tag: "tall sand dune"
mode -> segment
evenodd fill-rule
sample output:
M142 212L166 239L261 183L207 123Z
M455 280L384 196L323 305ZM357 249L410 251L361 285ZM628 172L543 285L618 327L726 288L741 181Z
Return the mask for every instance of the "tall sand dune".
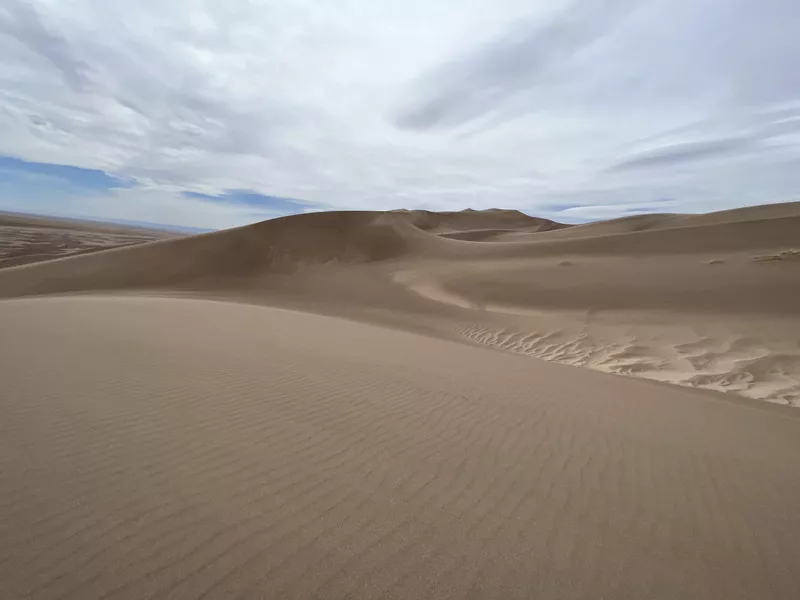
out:
M451 235L458 232L480 229L484 230L489 229L534 232L557 230L572 227L550 220L531 216L516 210L489 209L480 211L468 209L461 211L452 211L438 212L422 210L392 210L390 214L401 215L417 228L443 235Z
M516 211L463 211L455 214L418 211L315 213L272 220L240 228L38 264L0 272L0 297L104 291L188 292L255 303L287 306L397 326L606 371L719 390L789 404L800 404L800 273L795 249L800 248L800 203L732 210L708 215L653 215L560 229ZM525 239L508 241L479 233L512 231L495 227L516 224ZM532 233L538 225L550 230Z
M699 215L662 215L567 228L513 211L315 213L282 218L235 229L101 251L0 269L0 598L57 600L323 598L792 599L800 597L800 411L800 334L800 203Z

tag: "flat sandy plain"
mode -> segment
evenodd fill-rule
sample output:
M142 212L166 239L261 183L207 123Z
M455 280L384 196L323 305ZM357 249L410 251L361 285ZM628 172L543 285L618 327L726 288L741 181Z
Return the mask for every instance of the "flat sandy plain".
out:
M177 234L164 231L99 223L0 212L0 269L117 247L177 237Z
M0 275L0 599L362 598L795 599L800 597L800 413L800 291L800 204L780 204L705 215L651 215L566 228L511 211L318 213L284 218L232 230L170 239L3 269Z

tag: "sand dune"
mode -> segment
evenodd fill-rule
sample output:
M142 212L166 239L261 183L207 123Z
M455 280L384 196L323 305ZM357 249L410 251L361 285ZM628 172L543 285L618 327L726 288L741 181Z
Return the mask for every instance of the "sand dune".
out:
M3 598L714 598L795 598L800 590L797 500L800 422L793 415L717 400L694 392L565 367L330 317L199 300L89 297L6 301L0 312L2 338L17 340L2 349L4 434L0 439L3 484L0 577Z
M83 221L51 218L0 212L0 269L69 256L175 237L179 235L171 232Z
M437 212L421 210L400 210L392 211L388 214L399 215L419 229L447 236L459 232L489 229L511 231L539 232L565 229L572 226L546 219L530 216L519 211L513 210L490 209L480 211L467 209L462 211L444 212Z
M786 204L698 216L670 215L565 228L512 211L318 213L282 218L227 231L165 240L0 270L0 560L0 599L390 598L733 598L792 599L800 597L800 516L800 412L777 404L800 405L800 266L800 204Z
M657 229L725 224L741 222L797 217L800 212L797 202L754 206L702 214L672 214L668 213L639 215L585 224L572 227L567 231L548 234L548 238L581 237L652 230Z
M783 403L800 404L800 274L790 252L800 245L800 203L740 209L707 215L655 215L566 228L513 211L466 211L440 214L418 211L317 213L276 219L237 229L165 241L4 271L0 276L0 297L97 291L194 292L202 296L295 307L313 312L346 316L507 349L524 347L526 354L622 374L711 388ZM557 337L564 349L554 352L549 343L517 345L492 341L501 330L526 339ZM510 230L496 226L516 224L523 241L502 241ZM687 344L708 348L708 357L681 352ZM579 233L593 227L597 235Z

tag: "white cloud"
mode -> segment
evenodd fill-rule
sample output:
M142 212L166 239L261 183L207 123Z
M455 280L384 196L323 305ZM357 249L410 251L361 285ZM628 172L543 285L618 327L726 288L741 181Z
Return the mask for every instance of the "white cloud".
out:
M3 197L3 209L14 212L26 212L87 219L126 222L139 222L156 225L170 225L187 228L208 229L221 229L235 227L284 215L284 212L213 201L200 198L183 196L179 193L145 186L133 188L117 188L105 191L77 193L73 190L48 189L45 193L41 193L42 178L38 177L26 195L17 194Z
M224 225L255 217L240 205L200 205L175 190L215 193L228 189L252 189L268 195L302 199L340 208L451 208L505 206L536 213L563 201L601 207L639 204L666 197L675 199L675 210L692 211L790 199L800 191L800 75L794 63L800 52L800 4L795 0L473 0L171 0L72 0L0 0L0 154L97 169L147 182L145 188L119 191L118 202L96 206L95 213L120 213Z

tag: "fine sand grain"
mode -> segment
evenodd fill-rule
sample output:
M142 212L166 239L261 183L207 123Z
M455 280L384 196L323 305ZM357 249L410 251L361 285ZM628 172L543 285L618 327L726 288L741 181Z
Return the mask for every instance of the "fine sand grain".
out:
M800 274L794 260L756 261L755 256L778 256L800 245L800 206L791 204L696 216L660 215L569 228L511 211L323 213L277 219L233 230L171 239L4 269L0 273L0 539L0 599L88 600L261 598L332 599L392 598L475 599L787 599L800 598L800 413L790 407L800 402Z

